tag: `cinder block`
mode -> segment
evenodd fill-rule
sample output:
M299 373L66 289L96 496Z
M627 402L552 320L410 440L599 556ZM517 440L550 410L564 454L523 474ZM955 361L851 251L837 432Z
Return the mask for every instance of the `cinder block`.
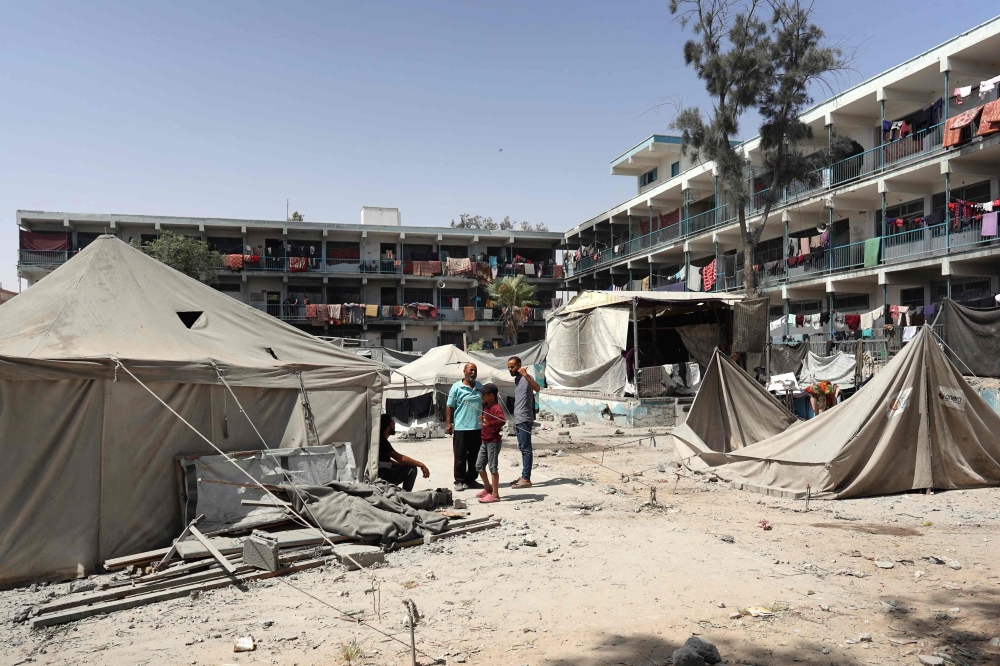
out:
M279 567L279 546L277 537L262 531L254 530L250 536L244 540L243 563L267 571L276 571Z
M337 547L334 552L341 563L348 571L356 570L362 567L369 567L377 563L385 563L385 557L384 552L379 548L374 546L356 545L347 545Z

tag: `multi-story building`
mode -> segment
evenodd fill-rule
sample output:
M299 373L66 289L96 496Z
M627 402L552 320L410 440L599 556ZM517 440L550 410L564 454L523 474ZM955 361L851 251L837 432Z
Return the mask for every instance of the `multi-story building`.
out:
M544 312L549 310L563 279L554 261L563 242L563 233L463 229L401 226L398 209L363 208L361 224L336 224L295 221L276 221L17 211L17 221L21 234L18 266L19 276L33 284L85 247L100 234L111 233L127 242L154 240L163 229L200 239L224 255L242 258L223 269L213 287L316 335L366 339L389 348L407 351L424 351L442 343L466 344L475 340L500 341L502 337L487 301L485 287L473 276L447 274L448 258L468 258L496 264L498 277L521 272L535 285L538 306L530 309L520 342L544 339ZM307 304L362 304L379 306L377 315L366 314L362 323L335 325L307 319ZM381 307L423 302L437 307L434 318L425 309L416 318ZM441 274L433 275L425 268L432 262L444 262Z
M812 129L814 140L807 150L830 156L811 183L786 188L770 212L754 261L765 296L770 297L772 320L786 314L866 313L882 305L929 306L948 296L959 299L997 294L1000 242L994 216L985 215L1000 196L1000 113L997 78L1000 73L1000 16L814 106L801 117ZM637 195L566 232L567 247L584 249L568 274L568 289L642 288L644 277L652 288L705 289L698 270L711 264L717 276L710 290L742 290L743 263L736 207L726 201L712 162L696 162L683 152L679 137L654 135L611 162L611 173L637 178ZM765 174L760 173L759 138L741 144L752 165L747 174L753 194L746 211L751 223L760 225ZM773 332L784 335L821 332L797 327L793 323ZM824 319L823 336L837 330Z

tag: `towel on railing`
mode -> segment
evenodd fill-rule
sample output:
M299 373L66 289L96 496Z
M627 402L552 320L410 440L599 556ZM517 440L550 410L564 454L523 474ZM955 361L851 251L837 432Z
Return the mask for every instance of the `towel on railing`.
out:
M394 316L399 317L404 316L405 312L405 310L404 306L398 305L394 307Z
M307 304L305 307L305 319L315 319L317 316L317 308L315 304Z
M464 309L464 321L475 321L475 315L474 308L470 306L466 306Z
M552 277L555 279L560 279L564 278L564 266L559 264L555 264L552 268Z
M470 259L466 258L447 258L447 271L449 275L456 276L471 275L473 270Z
M342 306L339 304L329 304L329 318L332 322L334 321L339 322L342 318Z
M991 212L984 214L982 222L981 235L982 237L996 236L998 228L997 221L998 212Z
M289 257L288 260L289 272L302 272L306 271L308 262L307 257Z
M395 310L395 306L387 305L383 305L381 309L381 318L393 318Z
M379 311L378 305L374 304L365 304L365 317L378 317Z
M704 291L710 291L716 282L716 260L714 259L702 269L702 275L703 279Z
M875 238L865 239L864 252L864 267L872 267L878 265L879 247L880 249L881 238L877 237Z
M430 271L431 276L437 276L442 275L442 261L429 261L428 264Z

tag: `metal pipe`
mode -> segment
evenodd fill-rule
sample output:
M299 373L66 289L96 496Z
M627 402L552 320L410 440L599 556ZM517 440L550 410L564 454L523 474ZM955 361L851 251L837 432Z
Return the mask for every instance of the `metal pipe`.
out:
M637 307L638 297L633 297L632 302L633 336L634 360L633 367L633 378L635 386L635 394L636 398L640 398L639 383L639 369L640 365L639 348L638 322L637 317Z

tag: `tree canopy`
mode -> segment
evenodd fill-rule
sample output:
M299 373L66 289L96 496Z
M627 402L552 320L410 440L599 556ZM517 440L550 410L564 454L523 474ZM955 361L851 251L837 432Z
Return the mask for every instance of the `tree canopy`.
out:
M164 230L157 239L147 242L133 240L131 245L172 268L203 282L215 282L223 259L221 254L210 249L207 244L203 241Z
M502 317L504 338L507 343L512 345L517 343L517 333L524 323L523 307L537 305L539 301L535 299L535 286L527 282L524 275L504 277L494 281L487 287L488 296L497 306L503 309Z
M514 230L517 225L523 231L548 231L548 227L543 223L538 223L533 226L530 222L524 221L517 223L511 220L509 216L505 216L503 220L498 223L494 221L492 217L485 217L478 215L472 215L464 213L459 216L459 220L452 220L450 226L453 228L474 229L491 230Z

